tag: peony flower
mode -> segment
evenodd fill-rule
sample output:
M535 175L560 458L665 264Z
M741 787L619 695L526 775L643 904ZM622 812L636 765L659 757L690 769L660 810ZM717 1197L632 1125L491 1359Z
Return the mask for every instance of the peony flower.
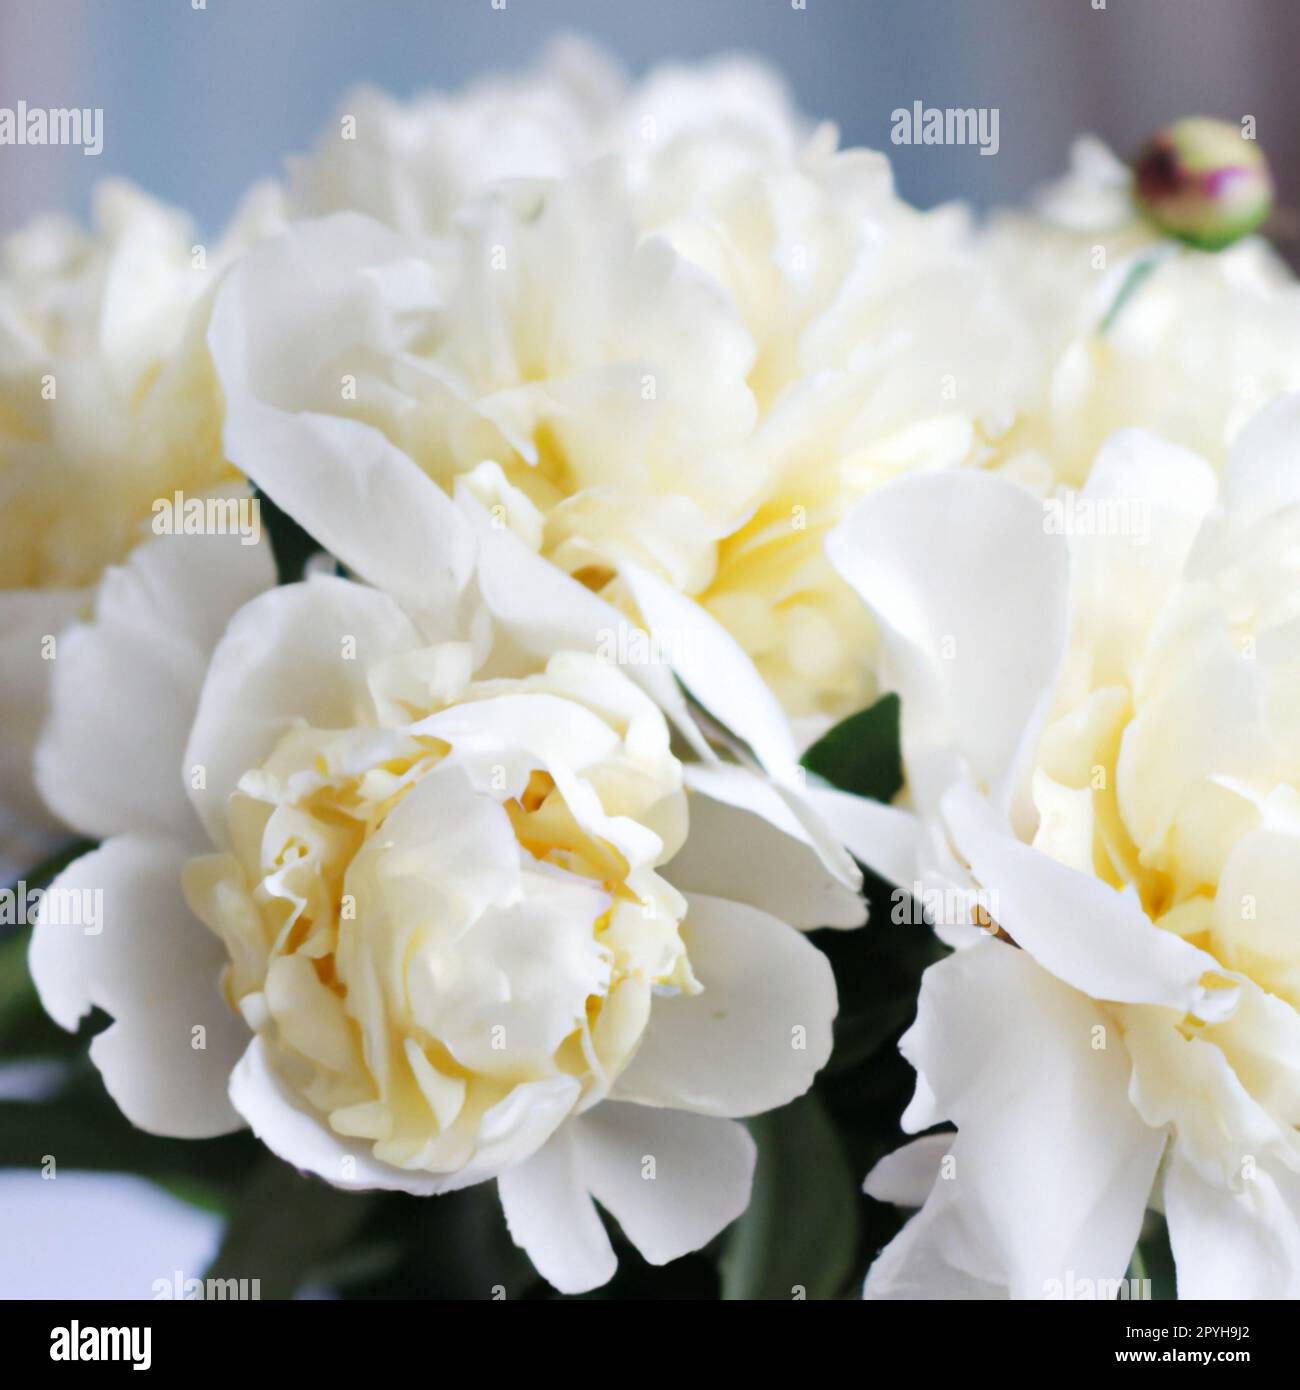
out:
M534 71L479 80L455 96L430 94L404 104L375 89L360 86L345 95L310 156L290 158L286 206L291 217L312 217L343 210L362 212L409 236L446 234L462 204L490 184L507 179L563 176L594 153L598 133L622 95L624 80L613 60L587 43L571 39L552 45Z
M1012 427L998 438L986 464L1046 495L1059 485L1081 486L1101 445L1118 429L1141 426L1199 453L1218 470L1245 423L1277 395L1300 388L1300 291L1285 264L1261 237L1246 237L1221 252L1196 251L1167 240L1136 211L1130 170L1094 139L1077 143L1069 175L1040 195L1036 213L995 213L985 238L985 250L1008 302L1016 308L1030 335L1039 370L1027 381ZM1151 260L1154 268L1106 324L1126 281L1136 267Z
M660 69L629 86L581 50L564 49L514 87L495 84L407 105L350 98L312 157L293 166L290 211L318 215L245 261L224 296L212 342L227 395L318 418L308 447L318 454L352 438L398 448L444 491L461 479L524 541L560 568L631 613L624 568L640 565L704 605L746 649L805 739L872 698L871 624L822 554L823 537L865 491L902 471L976 461L1010 418L1021 373L1016 336L958 209L921 214L897 199L884 156L838 148L835 128L804 122L771 72L742 60Z
M791 770L775 781L712 752L664 665L623 665L600 649L603 636L627 645L647 634L535 557L465 492L458 503L412 487L413 465L346 455L355 480L388 505L355 515L357 536L375 540L418 603L333 575L270 590L237 608L227 627L190 566L177 566L171 598L207 613L200 638L214 643L191 728L158 727L157 700L104 683L61 690L40 754L46 796L74 824L117 820L120 831L60 875L55 890L103 890L103 932L90 938L43 919L33 937L31 971L48 1011L68 1028L97 1005L115 1018L90 1049L109 1090L133 1122L154 1132L198 1138L248 1125L281 1158L338 1186L437 1194L495 1178L512 1235L556 1288L578 1292L608 1281L616 1262L593 1197L653 1263L699 1248L747 1205L754 1145L735 1118L783 1104L804 1092L829 1054L836 993L827 960L792 927L862 922L858 872L802 797ZM165 591L143 582L116 591L85 639L108 662L124 630L147 634L161 669L201 639L158 605ZM734 644L691 607L699 662L725 676L750 711L748 735L775 762L793 741ZM320 485L295 442L316 424L304 414L278 432L288 460ZM681 601L658 580L633 577L649 610ZM111 731L117 754L85 764L82 745Z
M1054 511L1001 479L969 472L903 480L868 500L832 541L833 559L876 612L890 680L902 694L903 737L916 837L909 886L948 912L942 932L959 949L925 975L916 1022L901 1043L919 1078L903 1127L914 1133L950 1121L957 1132L929 1135L886 1159L867 1181L873 1196L921 1208L872 1266L867 1297L966 1296L1058 1297L1080 1280L1121 1280L1148 1204L1165 1212L1182 1297L1292 1297L1300 1293L1300 953L1293 928L1300 848L1300 586L1300 398L1288 397L1263 412L1237 439L1220 480L1206 461L1143 432L1120 433L1100 454L1065 528Z
M653 180L654 161L677 141L696 134L756 143L774 156L790 158L812 130L795 110L782 80L766 66L741 57L724 57L693 66L668 64L655 68L641 83L631 84L612 56L589 42L567 37L552 43L530 71L477 80L456 94L429 93L404 103L365 86L347 93L309 156L290 158L286 205L290 217L309 218L342 211L363 212L408 237L440 237L450 231L461 208L493 185L512 180L562 178L607 154L626 162L636 187Z
M220 399L203 340L211 289L222 266L275 215L264 193L252 198L220 248L197 246L187 219L125 184L109 182L99 188L93 235L58 217L39 217L5 242L0 287L0 476L4 504L0 512L0 723L0 831L8 840L6 867L15 872L34 847L11 838L53 828L32 784L31 759L61 632L69 622L93 609L102 577L141 544L153 543L154 502L241 486L220 448Z

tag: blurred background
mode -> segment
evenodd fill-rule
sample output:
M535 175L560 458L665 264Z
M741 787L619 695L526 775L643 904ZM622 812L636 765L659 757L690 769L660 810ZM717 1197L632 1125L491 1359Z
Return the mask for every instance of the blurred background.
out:
M1282 207L1300 207L1300 91L1294 71L1300 40L1298 0L805 0L639 0L393 0L0 0L0 106L101 107L105 114L103 155L87 159L78 148L0 148L0 234L47 207L86 217L95 179L122 175L193 214L205 236L217 232L250 182L280 172L284 155L309 148L346 87L363 79L404 95L531 63L550 37L574 31L603 43L635 74L662 61L745 49L778 65L806 113L838 122L846 143L890 149L902 194L924 207L958 196L980 207L1017 200L1064 168L1074 136L1092 130L1126 156L1154 128L1182 113L1253 117L1280 184ZM31 996L2 987L22 978L21 939L0 939L0 1033L58 1061L33 1063L0 1054L0 1297L150 1297L154 1284L216 1267L265 1273L264 1295L341 1291L479 1295L509 1267L530 1296L545 1296L506 1239L490 1191L422 1204L395 1197L375 1204L302 1183L239 1136L197 1147L147 1139L122 1122L84 1059L85 1037L105 1022L93 1019L79 1040L62 1039ZM859 1114L897 1114L911 1089L911 1074L899 1059L872 1072L874 1092L835 1070L768 1150L786 1164L820 1173L828 1227L843 1236L822 1258L828 1292L892 1232L883 1208L855 1212L861 1175L895 1139L856 1125ZM1000 151L983 158L975 147L889 146L890 112L913 104L999 109ZM844 997L844 1016L864 1019L864 1034L836 1053L895 1055L871 991L907 995L927 960L862 959L863 997ZM695 1256L674 1266L670 1283L626 1255L613 1296L716 1294L713 1266ZM763 1293L789 1285L783 1269L754 1273L735 1246L723 1261L724 1289ZM767 1159L759 1172L781 1248L800 1253L801 1230L781 1231L783 1178ZM36 1103L68 1068L75 1102L56 1123ZM833 1117L847 1153L837 1156L824 1114ZM51 1150L61 1156L57 1182L44 1167Z
M682 0L503 0L359 0L5 0L0 7L0 105L103 107L106 148L97 159L73 149L0 148L0 232L47 206L87 215L89 187L100 175L126 176L193 213L205 235L217 232L248 182L279 171L284 154L308 148L346 86L364 78L400 94L455 85L485 71L527 64L556 33L578 31L610 47L634 73L658 61L743 48L779 65L805 112L839 122L846 143L887 147L892 109L911 105L999 107L1001 146L996 157L981 157L976 147L891 147L903 195L924 207L958 196L981 206L1018 199L1063 167L1073 136L1090 129L1126 156L1153 129L1178 114L1255 115L1259 139L1280 173L1283 206L1296 206L1300 142L1300 92L1294 72L1300 45L1300 5L1294 0L805 0Z

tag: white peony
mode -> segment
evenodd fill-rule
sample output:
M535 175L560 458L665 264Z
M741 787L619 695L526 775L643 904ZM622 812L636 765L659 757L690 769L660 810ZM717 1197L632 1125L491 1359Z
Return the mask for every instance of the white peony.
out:
M1041 193L1035 213L996 212L982 242L1006 297L1030 333L1036 370L1030 375L1012 428L998 439L990 464L1040 491L1082 484L1100 447L1118 428L1144 427L1199 453L1218 469L1244 423L1278 395L1300 387L1300 286L1263 237L1248 237L1223 251L1203 253L1166 240L1134 210L1129 169L1095 139L1078 141L1069 175ZM1133 268L1151 257L1156 265L1103 333L1102 324Z
M288 205L297 216L320 215L245 261L225 297L212 342L228 394L315 416L314 452L380 434L445 490L462 478L528 544L592 589L628 607L623 567L640 564L704 605L741 643L807 737L872 697L871 623L822 555L824 535L866 491L900 472L979 461L1011 417L1023 371L1018 336L957 208L919 214L895 196L887 159L868 150L838 150L836 130L802 120L775 75L744 59L659 69L630 85L587 49L561 48L533 75L403 106L375 96L347 101L312 157L294 164Z
M913 1133L950 1120L958 1132L928 1136L882 1162L867 1184L874 1196L922 1208L873 1266L867 1296L1056 1296L1073 1281L1122 1279L1148 1203L1165 1211L1182 1296L1296 1297L1300 1292L1300 945L1294 932L1300 844L1300 398L1290 396L1266 410L1238 437L1221 477L1192 453L1135 430L1115 437L1097 459L1065 530L1028 492L978 472L905 480L869 499L832 541L834 560L872 607L881 628L889 681L902 693L904 750L917 832L912 865L891 864L898 881L954 908L942 928L959 950L925 975L917 1021L902 1043L919 1081L904 1123ZM961 923L963 903L986 930Z
M248 240L275 223L274 198L256 191L220 247L203 248L185 217L123 183L108 182L96 194L96 232L90 233L59 217L40 217L5 241L0 279L0 705L0 834L24 836L48 827L49 820L32 787L31 758L60 634L69 622L93 609L101 576L142 543L150 543L153 504L181 492L193 496L235 484L238 476L222 453L220 397L204 343L207 309L219 271ZM8 869L20 868L25 846L11 839L5 851Z
M42 789L71 824L118 831L58 878L56 890L103 889L103 932L91 938L44 919L33 937L31 971L48 1010L70 1028L95 1004L115 1017L91 1053L125 1114L150 1131L198 1138L248 1125L284 1160L340 1186L438 1194L496 1177L511 1233L555 1287L576 1292L606 1282L615 1264L593 1197L653 1263L699 1248L747 1205L754 1144L733 1118L784 1104L805 1091L829 1053L836 991L826 959L792 927L862 922L858 873L801 796L790 762L776 782L710 751L665 666L623 669L597 653L611 631L625 644L647 635L494 526L472 495L417 494L372 459L390 513L356 512L355 532L398 569L417 604L333 575L270 590L239 608L204 591L193 564L175 566L169 593L211 620L183 625L158 604L168 589L145 582L118 587L85 638L104 663L118 662L125 633L170 669L198 644L214 645L191 728L158 727L164 695L107 681L55 687L56 718L41 745ZM750 735L774 762L793 755L792 737L732 643L694 608L692 641L767 730ZM278 436L305 481L326 484L294 446L313 421L301 416ZM634 576L648 609L681 601L650 576ZM338 478L318 510L356 508ZM145 547L125 567L143 581L152 550ZM85 747L112 739L112 753L88 760Z
M782 79L763 65L740 57L724 57L694 66L670 64L656 68L641 82L632 84L611 55L583 40L567 38L552 43L532 70L476 80L455 94L427 93L405 103L373 88L359 87L345 95L309 156L290 157L286 204L290 217L307 218L342 211L362 212L410 237L439 237L450 230L462 206L493 185L512 180L562 178L607 154L626 160L637 187L652 181L654 160L677 140L696 133L756 142L777 157L791 157L812 129L794 110Z
M622 93L624 79L612 61L589 45L571 39L553 46L533 71L478 80L456 95L427 94L405 104L371 87L358 87L347 93L309 156L290 158L286 206L291 217L311 217L344 210L363 212L408 235L440 235L449 230L461 204L488 185L503 179L561 176L591 156L599 132Z

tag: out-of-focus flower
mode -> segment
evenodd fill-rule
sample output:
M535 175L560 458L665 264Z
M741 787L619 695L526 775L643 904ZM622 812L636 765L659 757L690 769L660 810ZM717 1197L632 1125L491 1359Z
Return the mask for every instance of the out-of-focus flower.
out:
M1069 175L1040 195L1036 214L1001 212L992 217L984 245L1006 298L1014 305L1030 335L1038 373L1028 380L1011 428L998 437L986 463L1045 495L1059 485L1080 486L1104 441L1121 428L1142 426L1199 453L1218 469L1244 423L1278 395L1300 387L1300 291L1292 274L1261 237L1247 237L1217 253L1200 252L1166 240L1134 207L1131 171L1094 139L1077 142ZM1112 317L1111 312L1135 268L1150 261L1154 267Z
M872 606L881 627L887 677L902 693L904 751L918 833L912 869L899 880L951 905L941 930L960 949L925 975L917 1022L902 1043L920 1078L904 1127L915 1132L951 1120L958 1132L924 1139L884 1161L868 1182L875 1196L922 1208L872 1268L867 1296L1058 1296L1069 1280L1121 1280L1149 1201L1166 1213L1181 1296L1294 1297L1300 1234L1300 956L1294 927L1300 853L1300 398L1288 397L1265 411L1239 436L1220 480L1199 457L1136 430L1109 442L1065 520L1004 480L970 472L902 481L866 502L834 540L835 561Z
M499 180L562 176L590 157L598 135L622 95L624 78L612 60L588 44L572 40L554 45L534 71L480 80L456 95L430 94L405 103L367 86L347 92L310 155L290 159L286 206L290 217L312 217L345 210L364 213L409 236L446 234L463 202Z
M634 187L655 183L655 161L678 142L697 135L763 149L771 158L793 158L813 129L795 110L782 80L762 64L737 56L695 65L667 64L653 69L641 83L631 83L612 56L588 42L568 37L552 43L532 70L478 80L456 93L428 93L405 103L373 88L360 87L346 94L309 156L291 157L285 199L289 217L305 218L343 211L361 212L410 237L440 237L450 231L460 210L491 186L507 181L563 178L606 154L626 161Z
M157 695L56 681L54 720L39 749L43 791L72 824L117 822L121 831L59 876L55 895L103 890L103 930L91 938L43 918L32 941L32 974L51 1015L70 1028L95 1004L116 1020L91 1046L108 1088L133 1122L159 1133L204 1137L248 1124L282 1158L339 1186L435 1194L497 1177L510 1230L552 1284L573 1292L604 1283L615 1264L593 1197L654 1263L700 1247L747 1205L754 1145L732 1117L760 1112L801 1095L829 1053L836 992L827 961L794 927L862 922L859 874L799 791L788 727L731 640L695 607L686 608L684 674L696 663L728 684L744 737L782 771L775 780L711 753L666 666L618 662L617 651L649 637L497 527L474 497L413 490L412 464L354 457L355 476L392 510L357 516L356 532L397 570L417 604L333 575L271 590L238 610L224 632L190 567L178 567L169 602L208 607L214 645L192 729L157 728ZM91 648L111 649L125 628L147 635L163 656L198 645L189 628L165 620L158 585L121 589L85 637ZM315 423L304 414L279 429L285 457L319 488L341 489L294 446ZM668 624L682 599L649 575L632 577L642 604ZM117 763L85 766L82 744L112 729ZM356 501L343 490L317 501L316 516ZM144 780L134 749L148 747L157 782ZM692 758L685 765L670 745L670 720ZM148 548L131 556L128 573L148 565Z
M836 130L804 121L771 71L743 59L658 69L632 84L584 48L562 47L523 80L400 105L375 97L347 101L310 159L295 164L288 203L295 214L335 214L294 228L285 242L249 260L231 289L215 343L229 393L257 392L270 405L316 412L323 442L336 419L383 434L444 489L463 477L529 545L597 592L623 602L622 566L639 563L707 607L743 645L806 737L869 701L873 690L870 622L822 556L823 536L863 492L900 472L976 461L1009 420L1023 372L1014 329L957 208L921 214L896 197L886 158L865 150L838 150Z
M1183 118L1160 130L1145 144L1134 161L1133 175L1136 204L1161 230L1204 250L1219 250L1255 230L1266 219L1273 205L1273 181L1267 162L1256 140L1246 138L1237 124L1202 117Z
M186 218L125 184L109 182L99 188L93 234L55 216L38 218L5 241L0 279L0 659L0 832L34 835L50 823L32 788L30 763L60 633L69 621L92 610L101 576L151 536L154 503L180 492L194 497L238 482L221 449L220 397L203 339L214 279L242 245L276 221L274 195L256 191L219 248L199 245Z

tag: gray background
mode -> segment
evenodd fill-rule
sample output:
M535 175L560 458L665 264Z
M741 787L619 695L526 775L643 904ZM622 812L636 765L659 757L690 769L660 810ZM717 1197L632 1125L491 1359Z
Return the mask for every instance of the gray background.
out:
M1299 190L1289 170L1300 167L1300 4L1295 0L1109 0L1100 12L1091 0L812 0L799 12L786 0L509 0L503 12L486 0L210 0L200 12L187 0L0 0L0 105L99 106L105 109L105 151L95 160L74 149L0 149L0 231L47 205L86 215L89 188L98 175L125 175L195 214L204 233L216 232L246 183L279 170L283 154L307 147L346 86L363 77L402 94L529 62L551 35L577 31L604 42L636 73L656 61L745 48L778 63L808 113L838 120L847 142L886 147L891 109L920 100L931 106L997 106L1000 110L1001 153L984 158L972 147L893 147L901 191L924 206L958 195L980 205L1016 199L1063 166L1073 134L1090 128L1127 154L1156 125L1178 114L1256 115L1259 139L1280 171L1284 199L1294 204Z

